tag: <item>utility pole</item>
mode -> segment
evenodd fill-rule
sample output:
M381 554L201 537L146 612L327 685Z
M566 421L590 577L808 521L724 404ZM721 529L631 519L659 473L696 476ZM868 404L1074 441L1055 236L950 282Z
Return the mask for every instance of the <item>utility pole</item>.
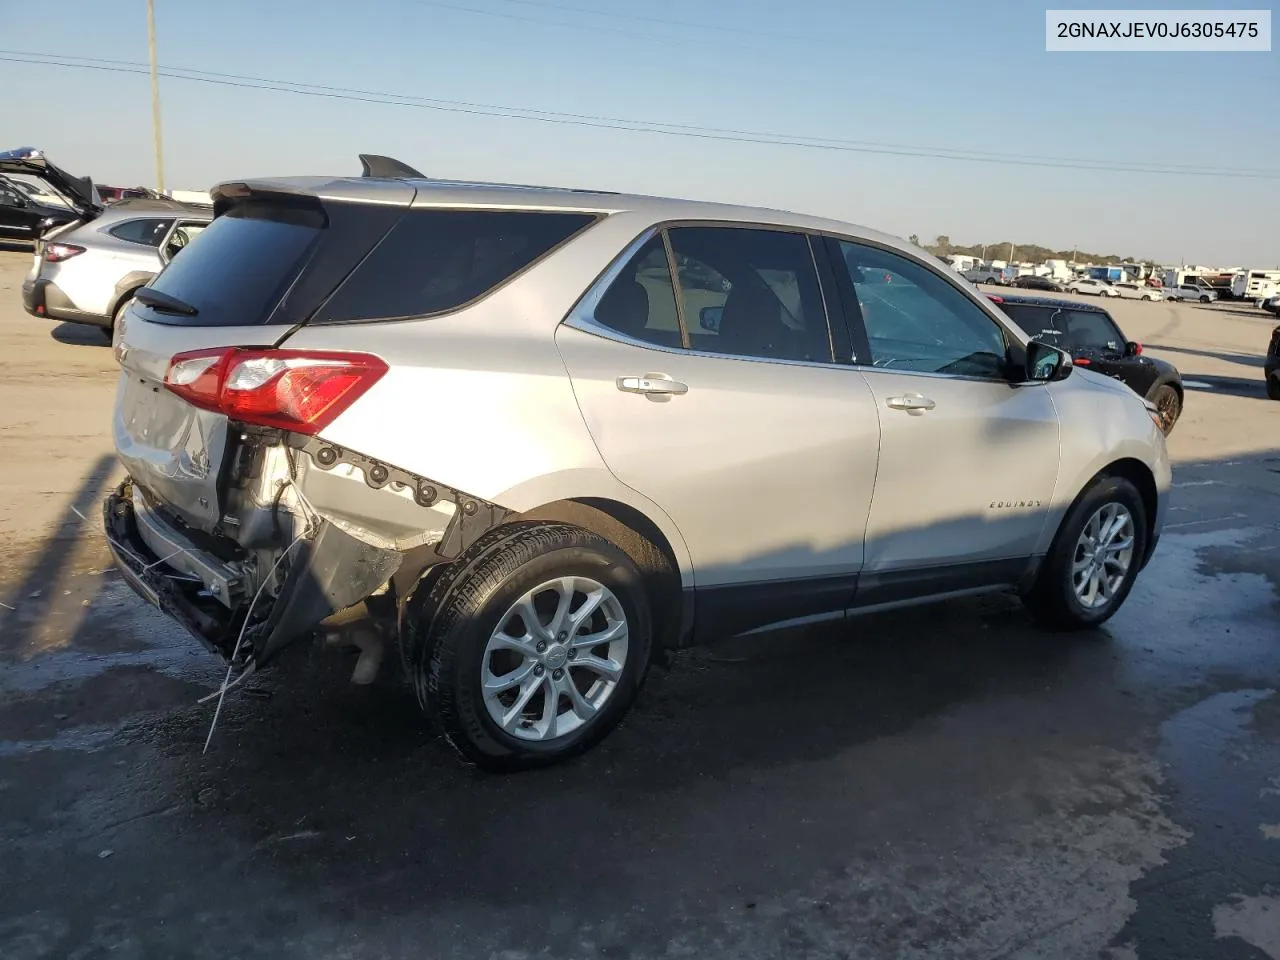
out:
M156 47L156 38L154 14L154 0L147 0L148 47L149 51L154 144L157 185L157 192L164 193L165 188L162 137L162 127Z

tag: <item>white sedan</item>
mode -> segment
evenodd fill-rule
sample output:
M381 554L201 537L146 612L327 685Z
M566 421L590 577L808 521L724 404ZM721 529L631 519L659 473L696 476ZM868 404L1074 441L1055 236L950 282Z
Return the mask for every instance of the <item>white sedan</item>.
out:
M1113 286L1118 296L1122 298L1136 299L1150 301L1159 301L1164 299L1164 295L1161 289L1134 282L1117 282Z
M1109 296L1114 297L1121 295L1113 284L1105 280L1089 278L1079 278L1068 283L1065 288L1067 292L1100 296Z

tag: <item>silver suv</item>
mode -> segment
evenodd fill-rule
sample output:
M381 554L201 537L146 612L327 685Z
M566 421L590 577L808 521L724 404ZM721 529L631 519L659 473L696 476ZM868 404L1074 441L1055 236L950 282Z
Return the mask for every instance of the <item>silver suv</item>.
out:
M213 220L213 208L192 206L163 199L127 199L82 214L81 220L50 230L36 241L32 266L22 286L24 308L34 316L70 322L92 324L110 330L136 290L148 283Z
M1069 356L1028 336L946 265L900 240L845 223L768 210L571 190L386 178L264 180L221 184L214 192L217 216L197 244L136 295L114 335L121 372L114 418L115 447L130 476L105 502L104 525L122 572L136 589L242 671L265 666L290 642L369 617L395 636L422 706L466 760L500 770L552 762L587 749L620 722L655 657L682 645L784 623L809 622L984 590L1018 591L1038 620L1058 628L1095 628L1117 611L1155 547L1166 511L1171 469L1155 410L1120 382L1073 367Z

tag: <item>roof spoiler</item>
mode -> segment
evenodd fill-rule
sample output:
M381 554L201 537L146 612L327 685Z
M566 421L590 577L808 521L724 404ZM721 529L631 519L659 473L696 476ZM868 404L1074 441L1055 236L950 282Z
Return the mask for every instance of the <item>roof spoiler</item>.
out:
M386 156L366 154L360 154L359 158L362 165L362 178L392 178L427 179L425 175L400 161Z

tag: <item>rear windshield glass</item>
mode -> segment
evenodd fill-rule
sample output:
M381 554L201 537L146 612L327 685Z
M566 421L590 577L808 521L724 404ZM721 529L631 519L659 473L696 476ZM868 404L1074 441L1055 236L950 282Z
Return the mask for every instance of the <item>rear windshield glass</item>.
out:
M173 258L150 287L194 307L196 314L157 313L157 319L164 323L191 326L251 326L266 322L288 283L295 277L311 246L324 229L325 217L318 209L252 201L239 205L216 219Z
M517 274L597 219L588 213L424 209L408 212L317 314L315 322L332 323L424 316L454 310L479 298Z

